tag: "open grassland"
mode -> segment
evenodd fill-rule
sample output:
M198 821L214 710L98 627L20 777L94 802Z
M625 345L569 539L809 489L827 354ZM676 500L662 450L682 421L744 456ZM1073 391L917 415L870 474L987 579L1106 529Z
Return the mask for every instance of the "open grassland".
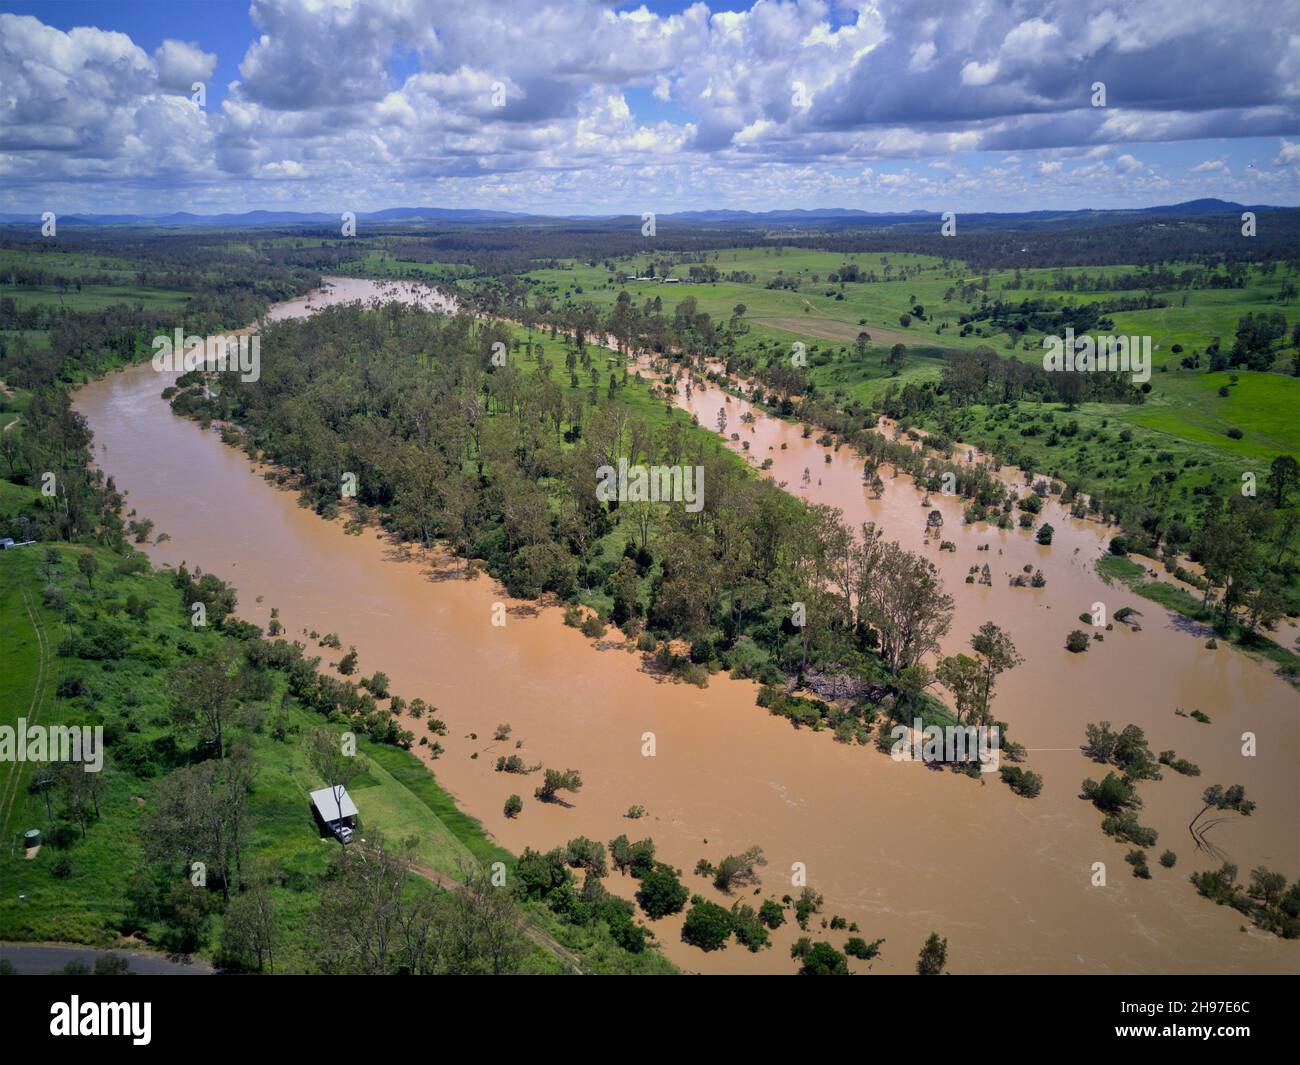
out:
M699 309L724 322L739 303L745 305L748 322L786 334L852 343L863 328L879 344L901 343L966 348L991 345L1002 354L1014 350L1030 361L1041 361L1041 332L1020 336L1013 350L1008 333L978 325L969 336L960 336L959 317L976 309L985 295L991 300L1049 299L1077 303L1101 302L1142 294L1143 290L1063 291L1049 287L1057 277L1100 279L1137 273L1138 266L1007 270L974 275L960 262L930 256L897 254L850 254L771 248L726 250L703 257L724 278L743 271L753 280L666 285L658 281L625 281L625 274L643 276L649 261L640 257L614 261L612 271L603 264L568 263L561 269L538 269L526 275L536 289L558 303L589 301L609 309L620 291L627 290L636 303L659 298L667 314L681 299L694 298ZM1246 288L1152 289L1169 307L1113 313L1116 334L1152 334L1158 364L1173 357L1172 345L1202 349L1216 336L1229 343L1241 316L1277 308L1288 275L1283 267L1270 276L1254 271ZM847 264L876 279L863 282L830 282ZM920 304L926 319L902 328L898 318ZM799 282L797 290L771 289L766 286L781 276ZM959 289L965 282L980 286L974 299L960 300ZM690 263L676 265L672 275L686 279ZM1168 268L1175 273L1189 265L1174 263Z
M340 264L339 272L367 277L384 278L395 277L424 279L430 281L451 281L472 273L472 269L462 264L446 262L426 262L401 259L400 243L394 254L381 251L370 251L363 257Z
M592 265L576 262L527 274L536 291L560 305L590 300L605 311L625 289L638 307L648 300L668 316L686 298L721 324L744 308L728 341L738 354L755 353L762 364L788 358L794 342L805 344L809 376L820 392L841 403L875 404L887 388L938 382L948 350L989 346L1001 356L1041 363L1043 331L1008 334L984 320L963 337L959 315L975 313L985 299L1011 302L1038 299L1080 304L1130 299L1145 294L1141 288L1104 288L1105 281L1141 272L1137 266L1008 270L973 276L960 263L922 255L840 254L796 249L748 248L709 253L701 258L725 277L744 272L752 277L744 282L677 284L624 280L624 274L644 276L655 257L637 257ZM1216 339L1231 348L1238 322L1244 315L1281 311L1293 325L1297 300L1283 298L1298 279L1284 265L1273 271L1250 270L1244 288L1151 289L1151 295L1169 306L1109 313L1116 334L1152 336L1152 385L1142 405L1091 403L1051 416L1095 432L1105 445L1107 428L1129 429L1130 440L1113 440L1115 453L1088 461L1070 454L1075 441L1052 434L1046 411L1029 402L996 416L976 407L960 421L970 440L988 446L1001 435L1013 438L1037 419L1043 436L1021 435L1020 450L1037 468L1058 471L1102 491L1144 483L1143 461L1172 452L1172 464L1189 475L1188 487L1218 478L1237 483L1241 474L1280 453L1300 454L1300 379L1288 374L1293 349L1280 343L1274 371L1205 372L1205 349ZM827 279L848 264L875 281L832 283ZM889 348L899 342L908 346L897 372L889 363ZM767 284L780 277L798 279L796 291L767 289ZM919 303L926 318L901 327L899 316L912 313ZM1085 281L1089 291L1064 291L1062 280ZM673 265L672 276L688 277L689 262ZM865 351L854 343L862 330L871 336ZM1192 266L1173 262L1166 267L1175 274ZM979 285L962 300L962 284ZM1182 366L1184 358L1201 358L1196 367Z
M105 276L118 284L125 285L135 280L143 264L125 257L88 250L77 250L50 243L22 249L0 248L0 283L12 283L12 274L17 270L36 268L49 271L72 280L93 276Z
M19 309L45 305L76 311L92 311L119 304L140 305L148 308L171 309L183 306L190 293L139 284L150 264L115 255L39 244L33 250L0 249L0 300L10 298ZM50 276L47 284L30 284L18 280L22 271L39 270Z
M1279 453L1300 454L1300 378L1242 370L1201 374L1172 374L1162 378L1148 403L1127 413L1130 422L1190 443L1203 444L1236 457L1267 461ZM1241 439L1231 439L1225 434L1234 427L1243 431ZM1219 395L1222 388L1227 388L1227 396Z
M12 298L20 309L43 304L53 305L76 311L93 311L119 304L137 305L155 309L179 309L185 305L186 296L173 291L128 285L88 285L79 289L74 285L66 287L55 285L17 285L0 284L0 299Z
M848 255L793 249L727 249L706 259L725 279L734 274L751 274L753 280L671 285L655 281L624 281L625 274L644 275L647 264L642 257L619 261L612 273L602 265L570 264L568 268L535 270L525 276L556 303L591 301L606 310L625 288L637 303L658 298L669 315L678 301L694 297L699 310L722 322L730 318L737 305L745 305L745 317L757 335L776 339L813 337L852 342L863 329L883 343L933 344L940 335L949 346L974 347L980 341L942 335L939 326L956 324L957 310L941 307L943 293L963 275L960 265L929 256L896 254ZM827 278L848 263L863 271L875 271L881 280L871 283L831 284ZM934 320L903 328L898 319L917 303L936 314ZM796 290L766 287L779 277L799 282ZM672 275L687 278L689 266L683 263Z

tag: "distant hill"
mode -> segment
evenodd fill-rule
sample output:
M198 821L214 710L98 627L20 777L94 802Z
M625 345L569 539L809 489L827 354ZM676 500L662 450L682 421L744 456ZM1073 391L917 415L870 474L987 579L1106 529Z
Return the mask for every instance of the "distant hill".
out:
M774 210L759 212L726 209L685 211L657 215L657 223L709 227L798 227L839 228L850 226L884 227L934 224L942 217L939 211L875 212L844 208ZM962 224L996 229L1037 228L1047 225L1103 224L1145 217L1183 217L1294 210L1270 205L1246 205L1208 197L1176 204L1126 209L1045 210L1021 212L957 212ZM339 213L255 210L239 213L199 214L187 212L160 214L71 214L58 217L63 226L223 227L228 228L338 226ZM396 207L379 211L356 213L359 223L427 223L440 225L552 225L576 222L597 227L626 224L637 215L545 215L494 210L423 207ZM0 225L40 225L38 213L0 213Z
M59 215L58 220L61 225L109 226L119 225L235 227L326 225L338 225L341 219L341 213L254 210L240 213L196 214L189 212L175 212L157 215L131 214L77 214ZM531 221L542 217L520 213L472 209L400 207L374 212L357 212L357 221L433 221L447 223L472 223ZM34 214L0 213L0 224L40 224L40 215Z
M939 213L921 210L905 212L868 212L855 209L830 208L809 210L801 209L756 212L732 210L697 211L676 212L659 216L665 219L701 223L722 223L803 224L830 221L849 221L861 224L915 221L927 218L937 218Z
M1145 213L1190 215L1197 214L1213 214L1251 210L1264 210L1271 209L1260 205L1248 206L1212 198L1203 198L1172 205L1147 208Z

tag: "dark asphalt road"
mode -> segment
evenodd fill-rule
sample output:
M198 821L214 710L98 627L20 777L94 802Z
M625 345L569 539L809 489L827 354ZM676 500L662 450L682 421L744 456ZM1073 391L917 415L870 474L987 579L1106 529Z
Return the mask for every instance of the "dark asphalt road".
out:
M3 943L0 947L0 960L8 961L19 974L41 974L58 973L69 961L80 960L92 970L98 958L111 953L127 959L131 973L145 975L210 975L214 971L208 962L196 959L191 961L174 961L163 955L121 950L109 950L70 945L65 946Z

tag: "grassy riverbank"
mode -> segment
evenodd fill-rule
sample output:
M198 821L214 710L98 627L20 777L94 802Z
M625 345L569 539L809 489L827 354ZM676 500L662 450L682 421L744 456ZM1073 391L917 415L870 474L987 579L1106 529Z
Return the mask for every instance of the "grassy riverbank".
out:
M1222 640L1273 663L1280 674L1294 686L1300 687L1300 655L1257 632L1253 632L1236 622L1223 626L1221 616L1186 589L1172 583L1152 578L1145 567L1131 558L1108 555L1097 559L1096 568L1106 582L1118 581L1135 593L1179 615L1204 624L1206 628L1206 639Z
M171 717L169 681L177 664L245 641L218 628L193 629L179 589L168 573L152 571L143 556L87 547L42 545L0 553L0 652L8 665L0 681L0 724L101 726L108 755L90 810L61 780L47 789L37 786L46 767L26 761L3 765L4 827L0 875L8 889L0 903L0 939L112 946L127 942L220 959L225 941L219 891L183 898L186 870L159 868L148 847L148 826L167 775L195 764L196 755ZM290 693L287 677L273 669L262 674L237 736L251 763L242 864L259 879L276 916L275 972L311 970L317 913L339 844L320 835L307 801L308 792L325 784L312 766L306 739L324 720ZM348 784L361 812L359 835L394 842L411 838L416 863L454 880L487 862L513 863L452 800L413 753L359 738L359 753L369 766ZM545 945L560 942L585 971L668 971L671 967L651 950L635 956L619 949L600 929L564 929L545 909L529 903L521 916L536 931L520 964L525 972L569 971L573 964ZM45 837L38 852L25 853L21 833L39 828ZM417 879L407 889L418 894L438 890Z

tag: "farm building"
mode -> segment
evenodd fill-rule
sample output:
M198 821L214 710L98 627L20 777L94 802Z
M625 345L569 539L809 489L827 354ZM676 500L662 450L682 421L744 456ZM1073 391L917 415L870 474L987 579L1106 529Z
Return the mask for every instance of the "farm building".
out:
M355 829L358 810L345 787L338 785L317 790L310 793L313 811L323 831L333 834L345 843L350 842L352 834Z

